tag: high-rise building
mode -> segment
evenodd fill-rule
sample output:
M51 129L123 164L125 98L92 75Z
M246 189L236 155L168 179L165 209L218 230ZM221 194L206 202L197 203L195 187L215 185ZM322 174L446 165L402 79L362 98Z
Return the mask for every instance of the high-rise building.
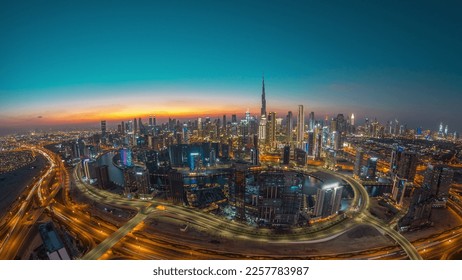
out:
M234 190L234 194L231 200L234 200L235 205L236 209L236 214L235 216L237 220L244 221L246 220L245 207L246 209L245 200L246 178L246 174L247 166L243 164L236 164L235 167L234 182L235 180Z
M418 157L416 153L409 151L405 151L403 147L396 146L392 151L390 163L390 171L392 176L397 175L401 178L406 179L411 182L414 180L415 175L418 162Z
M314 130L315 126L315 119L314 112L311 112L309 116L309 130L312 131Z
M346 121L343 114L338 114L336 120L336 130L341 134L345 133L346 131Z
M137 119L135 118L134 117L133 124L133 132L135 135L138 131Z
M398 229L401 231L405 231L411 228L418 228L418 227L430 224L430 219L432 211L432 205L434 200L432 199L431 190L424 186L423 187L417 188L412 193L410 205L407 212L405 216L401 218L398 222Z
M306 152L304 150L297 148L294 151L294 159L297 165L304 166L306 165L307 157Z
M152 127L153 125L153 118L151 114L149 117L149 127Z
M252 165L259 165L259 149L254 147L252 148L251 149L251 159Z
M276 144L276 113L274 112L270 112L270 120L269 139L269 143L272 148L275 148Z
M106 122L107 121L103 120L101 122L101 140L103 144L106 144L107 135L106 130Z
M307 143L308 146L306 150L307 150L308 157L309 156L313 156L314 154L315 142L314 135L315 135L313 131L309 131L311 132L308 132L308 136Z
M232 120L231 118L232 123L237 123L237 118L236 114L232 114Z
M376 157L370 157L367 161L367 163L365 167L365 171L364 174L365 178L370 180L374 180L376 176L377 162L378 158Z
M395 176L393 183L392 195L392 199L399 205L402 205L403 203L404 196L406 189L406 184L407 180L405 179L400 178L397 176Z
M303 148L304 134L304 125L305 127L304 120L304 110L303 105L299 105L299 107L297 119L297 144L299 148Z
M148 150L147 152L146 150L146 160L145 164L150 174L151 173L155 173L159 168L159 153L156 151L152 150Z
M426 172L425 170L423 185L427 187L431 190L433 196L439 200L447 201L449 194L449 190L454 178L454 170L448 166L444 165L428 165Z
M355 117L353 112L351 115L350 121L351 125L351 126L355 126Z
M418 162L418 157L416 153L415 152L405 151L398 164L398 168L397 173L398 176L412 182L414 179Z
M290 159L290 146L286 145L284 148L283 153L283 164L285 165L289 165Z
M96 161L94 160L86 159L82 161L83 173L86 179L90 181L90 182L95 179L97 178L96 173Z
M321 158L322 143L323 135L321 130L319 129L318 128L315 135L314 152L314 156L316 160L317 160Z
M100 165L102 166L97 166L95 170L96 170L96 174L98 186L102 189L106 189L110 187L109 173L108 169L108 165Z
M293 116L292 111L289 111L286 118L286 142L289 143L290 143L292 139L293 123Z
M361 170L363 158L364 153L362 149L360 148L359 147L356 151L356 155L354 169L354 173L353 173L356 178L361 177Z
M343 187L336 183L331 183L333 184L328 184L321 187L317 190L316 200L314 214L316 217L320 217L324 218L336 214L340 210L341 206L341 201L342 197Z
M132 154L131 150L127 148L122 148L124 149L120 149L119 151L121 162L124 167L129 167L133 166Z
M266 104L265 87L264 78L263 76L262 83L262 96L261 94L262 101L261 112L261 116L266 116Z
M338 131L333 131L331 134L331 147L335 150L340 150L342 148L341 143L341 137L342 137L340 132Z
M177 170L173 170L168 173L170 191L169 198L172 199L173 203L179 205L181 205L187 201L186 198L184 186L183 175L182 173L175 171Z
M132 193L136 193L145 195L149 193L149 175L147 170L139 166L132 166L124 169L125 194L128 195Z
M263 117L260 120L260 121L258 133L258 137L261 143L265 143L266 141L267 136L266 133L267 125L267 121L265 116L261 116Z

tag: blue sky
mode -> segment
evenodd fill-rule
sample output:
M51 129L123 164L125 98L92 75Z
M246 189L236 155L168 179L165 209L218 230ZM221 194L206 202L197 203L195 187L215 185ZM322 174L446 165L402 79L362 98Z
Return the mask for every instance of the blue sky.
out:
M377 117L381 121L399 119L413 127L420 125L435 130L440 121L447 123L451 131L462 130L460 105L462 98L462 22L460 15L462 1L232 1L23 1L3 1L0 5L0 128L28 126L32 120L38 124L89 122L106 117L114 119L149 113L166 116L181 112L185 115L200 114L214 114L220 111L242 113L248 108L257 115L260 106L261 76L265 74L268 108L284 116L288 110L296 111L298 104L304 104L306 112L313 111L321 119L325 115L356 113L357 119Z

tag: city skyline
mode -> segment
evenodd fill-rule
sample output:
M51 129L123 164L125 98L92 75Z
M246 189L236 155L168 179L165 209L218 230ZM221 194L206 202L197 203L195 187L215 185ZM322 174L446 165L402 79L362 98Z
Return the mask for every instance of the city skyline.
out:
M97 124L103 118L109 123L131 118L155 115L160 119L243 114L249 108L252 115L259 115L261 103L261 78L265 76L267 111L275 111L281 117L303 105L306 113L313 111L317 119L342 113L346 115L354 113L358 124L366 117L384 122L396 119L410 127L436 130L441 121L452 131L462 131L457 97L462 92L460 59L461 23L456 12L461 3L443 3L419 2L418 10L412 3L387 3L380 5L359 2L330 4L310 2L294 2L290 7L279 1L265 2L217 3L202 1L198 3L166 4L140 2L136 5L117 2L107 6L103 2L66 4L48 1L39 5L32 3L2 3L0 35L4 43L0 49L1 64L0 69L0 133L4 134L26 129Z

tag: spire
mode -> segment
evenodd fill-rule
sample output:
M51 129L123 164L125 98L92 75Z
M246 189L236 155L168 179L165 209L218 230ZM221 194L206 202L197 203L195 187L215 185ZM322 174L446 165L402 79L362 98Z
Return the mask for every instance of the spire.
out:
M264 75L262 78L262 103L261 112L261 116L266 116L266 103L265 90Z

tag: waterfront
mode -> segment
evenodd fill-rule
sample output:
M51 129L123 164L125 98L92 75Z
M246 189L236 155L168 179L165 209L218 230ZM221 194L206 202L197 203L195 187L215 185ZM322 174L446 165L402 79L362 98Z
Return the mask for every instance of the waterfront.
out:
M0 177L0 216L3 216L4 213L10 206L18 197L19 195L36 176L42 171L46 164L45 158L41 155L37 154L35 161L16 170L1 174Z
M114 165L113 162L113 157L118 153L114 152L109 152L104 154L97 159L97 163L100 167L102 165L106 165L108 166L109 176L110 181L119 186L123 187L124 185L124 179L122 170Z

